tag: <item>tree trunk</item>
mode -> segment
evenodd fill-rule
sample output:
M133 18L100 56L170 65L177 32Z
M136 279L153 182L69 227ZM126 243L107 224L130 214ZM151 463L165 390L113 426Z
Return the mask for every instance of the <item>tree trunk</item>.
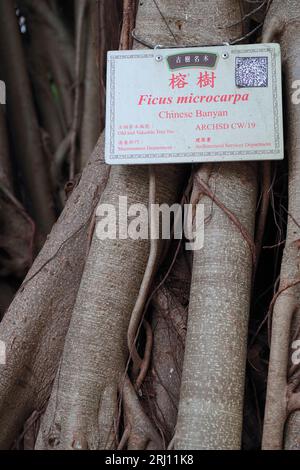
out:
M264 41L279 41L281 46L285 82L286 100L287 153L289 166L288 185L288 218L287 233L280 275L280 284L271 306L269 313L272 317L271 345L263 438L263 449L280 449L284 447L288 449L300 449L300 401L297 395L299 391L299 368L292 364L291 358L293 351L291 343L299 337L300 274L299 269L299 249L300 231L299 227L300 213L300 155L299 151L300 145L299 131L300 119L299 106L291 100L295 90L293 84L295 80L299 80L300 62L297 51L300 44L299 22L300 6L296 0L274 0L267 16L264 28Z
M83 115L80 136L80 153L81 165L82 169L86 163L87 156L91 154L93 148L97 140L99 134L102 129L100 129L100 91L99 82L100 72L97 66L97 52L98 50L95 43L95 39L97 36L95 30L98 25L96 20L95 2L89 0L88 5L86 22L87 32L86 55L84 84L83 97Z
M257 190L257 174L256 165L251 163L230 163L224 164L201 165L194 175L194 187L191 202L204 204L206 218L204 249L194 252L192 280L185 353L178 418L174 443L176 449L240 449L241 441L248 320L250 305L252 267L254 259L254 230ZM223 1L217 2L196 2L203 26L203 32L198 43L219 43L243 36L242 15L238 1ZM229 24L236 24L231 30L225 27Z
M58 372L58 389L54 389L42 425L36 448L58 448L63 449L82 448L97 449L112 446L113 422L117 409L117 390L125 370L125 363L128 352L127 345L127 332L129 321L141 283L148 257L149 243L145 240L100 240L94 235L67 335L61 366ZM121 167L112 167L108 185L101 199L101 204L112 204L117 209L119 195L127 196L129 204L147 204L148 196L148 169L144 167ZM158 201L172 203L178 195L179 177L182 172L181 167L162 167L157 171Z
M29 195L33 215L38 224L41 233L45 236L49 233L55 220L55 216L49 178L42 148L38 124L33 104L32 94L22 47L20 33L18 29L17 19L13 2L0 2L0 60L5 65L4 72L4 77L7 84L7 98L8 118L12 132L14 147L19 165L22 170Z
M22 280L32 263L34 238L35 231L33 222L27 214L24 208L16 198L13 181L11 163L9 158L10 152L10 148L7 135L6 115L2 105L0 105L0 224L1 228L0 239L0 278L12 276ZM3 297L7 302L9 289L7 284L4 289L6 293Z
M23 284L0 325L0 339L5 342L7 351L7 365L0 365L0 413L1 417L0 444L1 449L9 448L21 429L25 421L35 410L40 411L44 406L49 395L58 365L82 273L89 240L89 230L94 210L107 179L108 167L103 164L103 140L98 143L90 161L82 175L81 181L70 197L62 214L53 229L50 236L27 276Z
M37 443L37 449L53 448L60 449L88 448L92 449L107 448L115 445L116 438L114 424L117 408L117 393L118 385L122 388L128 351L127 340L127 332L131 315L138 295L148 258L149 242L144 240L108 240L100 241L95 233L83 276L66 341L60 369L57 376L57 385L54 389L42 424ZM135 203L148 204L148 167L121 166L112 168L108 185L101 199L101 204L109 203L117 208L119 195L128 197L128 205ZM154 44L163 42L170 43L174 41L154 3L150 1L146 1L139 5L137 20L137 33ZM158 202L173 203L178 197L184 172L183 166L160 166L155 170ZM172 16L185 22L185 14L182 9L182 2L173 0L171 6ZM191 31L194 25L187 22L184 32ZM178 30L178 41L185 34Z

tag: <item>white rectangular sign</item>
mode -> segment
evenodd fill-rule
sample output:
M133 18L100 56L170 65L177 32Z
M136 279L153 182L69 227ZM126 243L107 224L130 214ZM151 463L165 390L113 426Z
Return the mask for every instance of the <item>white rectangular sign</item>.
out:
M249 45L192 48L143 50L127 51L113 51L108 53L107 82L106 133L105 158L108 164L143 164L218 161L283 159L282 93L281 88L281 65L280 48L278 44L253 44Z

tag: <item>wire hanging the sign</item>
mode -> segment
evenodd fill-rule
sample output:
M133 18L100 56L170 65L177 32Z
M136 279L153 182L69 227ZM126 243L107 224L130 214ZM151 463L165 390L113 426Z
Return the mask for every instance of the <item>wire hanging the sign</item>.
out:
M219 46L228 46L234 43L226 42L219 43L213 44L200 44L194 45L190 44L184 45L179 44L171 45L156 44L156 45L150 43L145 40L137 35L136 33L136 29L133 29L131 34L134 40L148 48L153 50L158 49L169 49L198 47Z
M260 28L261 28L262 24L259 24L251 31L245 35L239 38L237 38L231 41L213 44L190 44L182 45L178 44L168 45L157 44L155 45L150 43L141 37L137 36L135 28L132 31L132 36L134 40L141 44L150 49L161 49L184 48L196 47L221 46L228 46L237 44L242 42L246 39L252 35Z

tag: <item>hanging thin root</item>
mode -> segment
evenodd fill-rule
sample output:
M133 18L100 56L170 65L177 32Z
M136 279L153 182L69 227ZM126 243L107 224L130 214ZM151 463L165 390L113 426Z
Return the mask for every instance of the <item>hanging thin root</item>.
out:
M205 181L201 179L198 175L196 175L195 182L197 186L199 186L201 193L205 195L211 199L213 203L215 203L228 217L238 229L247 243L250 249L252 255L253 265L256 266L256 253L255 244L254 244L251 236L248 232L243 226L235 215L224 205L212 191Z
M156 180L154 167L149 166L149 203L150 225L150 250L149 257L139 292L131 317L129 325L127 338L129 351L134 363L135 370L140 366L140 362L134 347L139 330L144 309L156 269L158 260L159 250L159 245L157 237L158 232L158 228L153 226L152 210L156 197Z
M263 238L265 230L267 216L269 207L271 187L272 186L271 177L271 163L268 161L264 161L262 167L262 186L261 193L262 191L260 208L257 226L255 242L256 250L256 263L255 268L253 274L254 278L262 247Z
M140 366L140 371L135 383L135 390L138 391L140 390L142 383L143 383L148 371L151 358L151 354L153 345L153 335L151 327L149 323L145 320L144 319L144 324L146 332L146 343L144 355L142 362Z

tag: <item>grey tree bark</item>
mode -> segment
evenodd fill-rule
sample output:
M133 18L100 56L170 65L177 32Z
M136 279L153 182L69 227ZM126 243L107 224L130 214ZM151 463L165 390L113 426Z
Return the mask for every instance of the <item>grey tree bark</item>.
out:
M109 169L103 162L103 140L96 147L91 159L83 173L80 183L71 195L62 214L53 229L50 236L28 274L22 286L0 324L0 340L5 341L7 353L7 365L0 365L0 413L1 417L0 442L0 449L9 449L26 420L33 412L42 410L49 396L58 365L82 273L89 241L89 230L94 210L107 179Z
M22 279L25 275L32 263L34 230L34 225L23 206L16 198L10 158L10 147L7 134L7 125L6 114L4 105L0 105L0 224L1 228L0 239L0 279L10 276L14 276L18 279ZM2 293L0 303L0 308L3 314L7 307L7 302L13 298L9 295L14 293L14 289L4 280L2 287Z
M97 27L95 2L89 0L87 11L87 20L86 18L87 28L86 61L85 66L84 88L83 95L83 114L81 130L80 145L80 159L81 167L84 167L86 160L86 156L90 154L97 140L100 130L100 93L99 80L100 74L97 53L98 50L93 38L97 37L94 31Z
M233 163L229 164L202 165L195 171L193 192L191 202L204 204L206 217L204 249L194 252L192 280L185 352L178 417L174 442L175 449L240 449L241 441L248 321L250 303L252 268L254 260L254 229L257 193L257 174L256 165L251 163ZM223 0L216 2L188 2L190 11L199 12L199 18L193 17L202 27L202 32L198 38L198 44L221 43L243 35L242 12L238 1ZM236 25L230 29L228 25Z
M49 405L43 421L36 448L53 448L67 449L87 447L91 449L104 448L112 444L113 421L117 410L117 390L125 370L125 363L128 352L127 345L127 331L130 317L140 287L148 256L149 243L144 240L99 240L94 233L92 243L79 290L64 348L61 367L58 372L57 389L53 390ZM147 204L148 196L148 169L144 167L135 168L129 167L114 167L111 171L109 182L101 200L101 204L111 204L117 208L119 195L127 196L129 204ZM180 175L183 171L178 167L162 167L157 173L158 201L170 203L175 200L178 193Z
M263 441L262 445L263 449L300 449L300 414L299 385L299 366L292 364L292 344L295 339L299 339L300 274L299 269L299 249L300 231L299 227L300 213L300 191L299 186L300 174L299 133L300 118L299 105L291 99L295 90L293 83L299 79L300 65L298 54L300 43L299 25L300 5L296 0L274 0L266 18L263 37L265 41L273 41L280 42L282 54L283 68L285 81L286 103L287 154L289 167L288 182L288 217L287 232L280 274L280 284L271 306L269 313L272 317L271 347L269 364L267 394L264 423Z
M26 186L31 200L32 212L38 223L41 233L46 237L55 221L55 214L49 176L47 172L47 167L42 149L38 123L33 105L31 89L23 53L19 30L13 2L0 2L0 59L5 66L4 73L4 78L7 84L8 101L8 118L12 130L14 147L19 164L23 172ZM13 109L18 109L18 113L14 113Z
M127 333L130 319L141 284L148 258L149 242L144 240L108 240L102 241L94 234L90 252L88 257L63 352L62 361L47 409L43 419L37 443L37 449L53 448L58 449L101 449L116 445L115 440L114 420L117 409L117 390L124 378L126 359L128 354ZM119 195L128 196L128 203L148 203L148 167L112 167L108 185L100 202L112 204L117 208ZM137 17L137 34L152 43L174 43L174 39L170 33L154 2L147 0L139 5ZM158 202L173 203L178 197L184 172L183 166L160 166L155 170ZM184 21L185 27L176 29L176 41L183 42L188 34L195 34L195 24L192 18L186 20L186 12L190 11L191 1L184 9L181 1L164 2L164 8L169 7L165 17ZM135 445L131 436L129 445Z

